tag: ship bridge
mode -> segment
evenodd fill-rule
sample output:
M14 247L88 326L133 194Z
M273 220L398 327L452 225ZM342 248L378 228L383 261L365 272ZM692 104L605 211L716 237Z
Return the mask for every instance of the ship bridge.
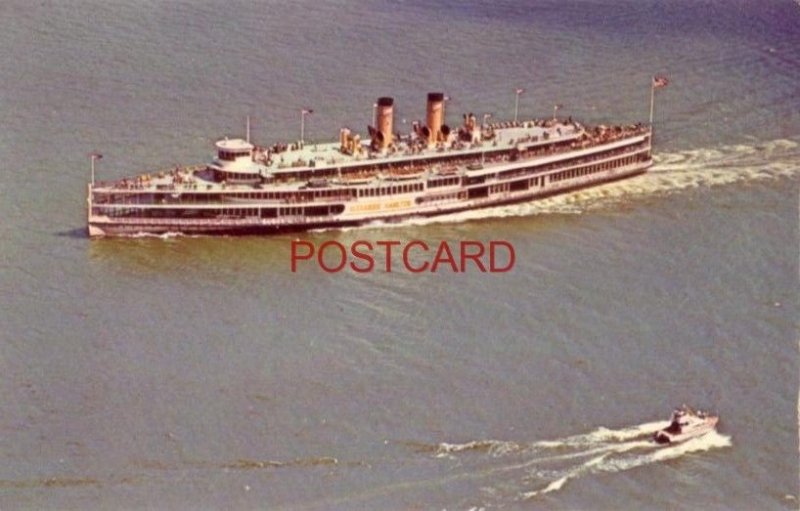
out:
M218 140L215 145L217 149L217 157L210 167L214 172L216 180L240 183L257 182L260 178L261 166L254 162L254 145L247 141L239 138L231 139Z

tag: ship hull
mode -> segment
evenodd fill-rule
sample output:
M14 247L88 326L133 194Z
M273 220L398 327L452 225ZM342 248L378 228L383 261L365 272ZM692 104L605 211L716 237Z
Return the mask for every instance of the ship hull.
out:
M161 220L132 218L117 219L106 217L89 217L88 231L89 237L130 237L151 235L158 236L165 235L236 236L273 235L305 231L354 227L377 223L397 223L414 218L428 218L507 205L525 203L635 177L646 172L652 162L647 162L626 171L600 176L593 180L563 186L556 188L543 188L530 193L518 194L514 196L489 198L478 201L467 200L462 203L449 204L433 208L410 209L396 214L388 214L356 218L338 217L325 217L317 220L307 217L294 221L285 218L280 221L255 218L203 220L165 219Z

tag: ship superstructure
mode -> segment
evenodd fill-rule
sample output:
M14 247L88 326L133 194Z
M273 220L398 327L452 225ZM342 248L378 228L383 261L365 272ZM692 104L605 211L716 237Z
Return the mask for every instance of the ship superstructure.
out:
M526 201L642 174L651 164L651 128L644 124L589 127L570 119L557 118L493 123L466 113L460 126L452 129L444 123L445 94L436 92L428 94L425 122L414 122L408 134L394 132L394 99L387 97L377 99L375 121L364 138L350 129L341 128L338 141L327 143L294 143L260 147L245 139L223 139L216 142L216 158L209 164L168 170L107 182L91 182L88 188L88 228L90 236L178 233L193 234L267 234L285 231L357 225L375 221L397 221L411 217L429 216Z

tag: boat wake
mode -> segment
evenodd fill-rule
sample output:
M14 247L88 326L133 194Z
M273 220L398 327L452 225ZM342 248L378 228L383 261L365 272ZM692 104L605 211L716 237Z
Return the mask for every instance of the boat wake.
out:
M654 164L648 172L638 177L526 203L495 207L427 218L412 218L400 222L388 223L378 221L365 225L341 230L388 228L415 226L446 223L458 223L468 220L516 217L549 214L581 214L588 211L615 206L638 199L674 193L689 189L765 180L796 177L800 174L800 144L795 140L780 139L766 142L755 141L751 144L740 144L656 154L654 158Z
M473 467L460 475L459 479L486 479L488 484L480 486L483 497L478 508L500 506L516 501L525 501L563 490L569 481L596 474L621 472L648 465L677 459L690 454L731 446L731 438L714 431L675 445L659 445L651 440L653 433L667 426L668 421L658 421L617 429L599 428L591 432L552 440L539 441L528 444L491 440L475 441L457 444L442 443L427 449L433 457L445 459L458 464L458 468Z
M519 495L523 499L529 499L562 489L569 480L591 474L620 472L650 464L676 459L687 454L706 451L716 448L731 446L730 438L713 431L702 436L694 438L682 443L665 447L657 447L648 440L624 442L610 447L608 451L593 457L582 463L577 463L573 466L553 471L539 471L530 475L530 479L534 481L539 480L550 481L540 489L523 492Z
M157 234L153 233L140 232L142 233L135 233L128 235L123 235L119 237L122 237L132 239L146 239L150 238L153 239L170 240L178 238L195 238L200 236L182 233L183 232L169 232Z

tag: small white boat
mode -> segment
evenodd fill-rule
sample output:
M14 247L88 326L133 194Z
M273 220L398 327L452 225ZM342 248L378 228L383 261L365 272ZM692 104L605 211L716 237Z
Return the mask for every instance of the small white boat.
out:
M654 441L659 444L679 443L693 438L701 436L715 429L716 425L719 420L719 416L713 416L701 411L695 411L685 405L674 411L672 417L670 425L668 427L658 431L654 435Z

